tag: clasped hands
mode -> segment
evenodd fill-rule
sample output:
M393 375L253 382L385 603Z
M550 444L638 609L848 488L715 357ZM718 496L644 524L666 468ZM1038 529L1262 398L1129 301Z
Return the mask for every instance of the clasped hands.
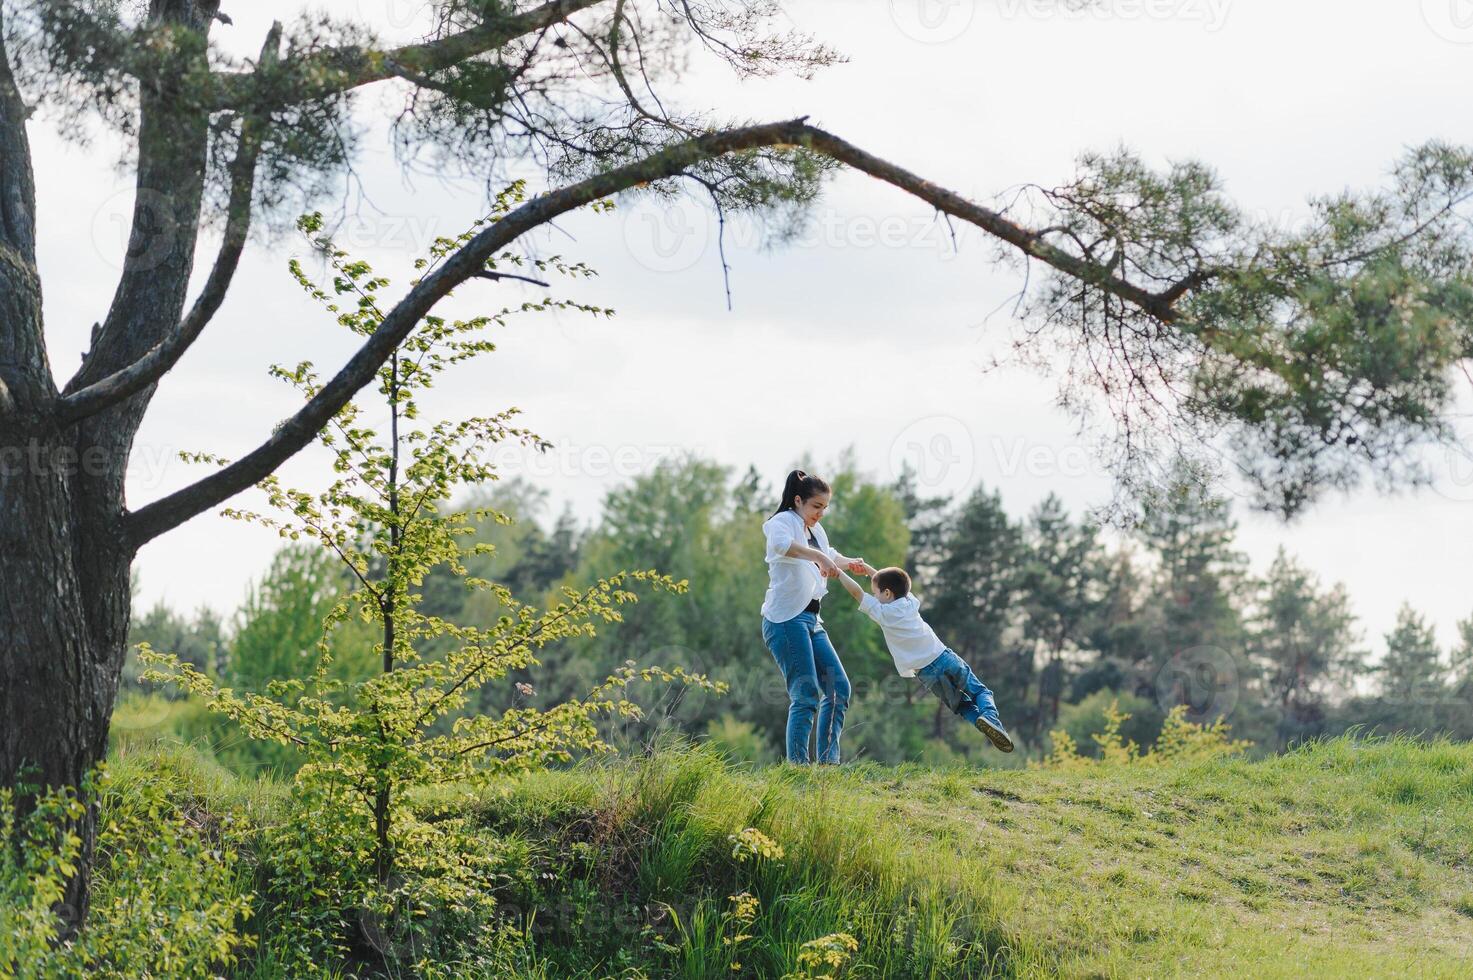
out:
M845 560L845 569L853 574L872 577L877 571L861 558L850 558ZM840 566L825 555L824 560L817 562L823 578L837 578L840 573Z

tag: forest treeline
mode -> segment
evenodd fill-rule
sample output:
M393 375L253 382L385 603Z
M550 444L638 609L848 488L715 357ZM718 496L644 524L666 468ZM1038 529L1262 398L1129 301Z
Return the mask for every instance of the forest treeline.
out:
M1113 702L1130 716L1123 734L1149 746L1171 706L1187 703L1193 721L1224 719L1260 753L1353 728L1473 737L1473 615L1446 649L1414 608L1403 606L1392 632L1371 642L1358 624L1343 586L1321 582L1285 551L1257 575L1237 546L1229 501L1184 485L1145 503L1131 529L1109 535L1050 496L1026 514L1009 514L997 491L983 488L960 500L925 497L911 477L877 482L847 457L825 474L835 491L824 526L844 553L910 568L927 617L942 639L977 668L1030 757L1048 750L1048 732L1062 727L1087 751ZM492 506L515 520L478 524L477 540L495 545L494 553L468 558L469 574L502 583L523 600L546 599L620 569L656 569L691 583L686 594L656 596L624 608L623 626L544 650L541 666L517 672L481 692L480 711L574 699L626 660L697 670L729 685L724 696L688 686L631 691L647 714L611 733L617 742L648 743L664 728L705 736L739 758L762 762L778 759L788 697L761 637L759 609L766 583L761 522L774 507L776 489L750 468L744 474L699 457L675 457L608 493L596 522L584 528L568 510L549 521L545 493L520 479L494 484L456 507ZM300 541L283 549L229 620L206 608L189 617L161 604L135 614L129 641L176 653L238 691L261 690L273 679L304 676L316 663L323 619L348 585L344 567L324 547ZM845 735L845 757L938 764L984 758L983 743L894 670L879 633L835 587L822 613L855 688ZM222 762L242 770L291 767L287 749L237 737L228 721L170 691L144 687L131 654L115 731L163 728L211 747ZM464 622L493 621L500 613L493 594L466 590L462 580L437 572L423 582L424 613ZM372 676L378 661L372 628L340 626L329 640L335 674L349 681Z

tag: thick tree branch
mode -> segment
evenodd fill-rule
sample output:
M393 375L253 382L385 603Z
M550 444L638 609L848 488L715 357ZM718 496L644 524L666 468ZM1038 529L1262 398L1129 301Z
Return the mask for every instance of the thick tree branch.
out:
M1176 284L1160 293L1144 289L1112 273L1107 267L1091 263L1045 241L1042 233L1017 224L1000 213L972 202L951 191L877 157L821 129L807 127L809 137L804 145L903 190L933 205L938 211L965 220L1061 272L1123 299L1164 323L1174 323L1178 317L1172 304L1196 284Z
M121 274L108 313L80 370L69 381L63 394L70 395L130 366L171 335L184 317L188 289L194 265L208 157L209 115L173 90L174 78L140 86L135 197ZM150 0L150 21L202 33L207 31L220 0ZM127 421L120 420L112 440L122 447L145 409L147 398L136 398ZM200 48L198 65L203 65L204 53ZM127 459L126 449L116 457L109 458Z
M1176 316L1160 294L1150 292L1040 240L1040 236L1000 215L869 154L799 119L718 132L676 144L651 156L535 198L488 227L427 276L386 315L375 332L340 371L301 410L278 426L271 438L244 457L196 483L130 514L126 530L135 548L256 483L311 442L332 417L352 399L440 299L466 280L480 276L494 255L522 235L570 211L628 189L683 174L700 163L724 155L767 147L806 147L839 160L913 194L942 211L972 223L1034 257L1167 321Z
M449 68L469 59L501 47L518 38L546 29L581 11L606 0L551 0L543 5L518 14L486 21L483 25L427 42L380 51L352 47L328 49L282 63L279 69L300 80L291 88L288 101L280 101L270 93L270 84L262 85L258 70L242 73L216 73L217 97L213 108L220 110L261 111L327 98L389 78L422 76Z
M39 405L54 395L54 385L47 360L40 314L40 285L35 263L35 185L26 123L30 113L14 80L7 51L3 48L4 12L0 9L0 418L14 413L23 404Z
M129 366L59 399L58 416L66 424L96 414L155 383L174 366L203 331L223 304L249 235L262 125L259 120L248 116L242 120L239 146L230 166L231 184L223 243L202 292L176 329ZM279 22L272 25L261 54L261 63L268 64L278 59L282 30Z
M7 52L0 48L0 243L24 261L33 265L35 260L35 188L25 124L31 113L15 83ZM0 11L0 31L4 26L3 11Z
M311 442L322 427L361 389L436 303L463 282L478 275L495 254L522 235L566 213L635 186L671 177L708 158L759 147L798 143L807 127L799 120L716 133L672 146L644 159L538 197L518 207L480 233L417 284L383 319L376 331L338 373L301 410L280 425L270 439L244 457L200 481L140 509L127 518L127 533L135 546L140 545L258 482Z

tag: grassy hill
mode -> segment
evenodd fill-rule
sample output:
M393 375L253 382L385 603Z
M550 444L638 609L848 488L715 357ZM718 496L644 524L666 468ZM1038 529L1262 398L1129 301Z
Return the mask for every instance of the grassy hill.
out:
M851 932L859 941L860 975L930 976L1401 975L1468 977L1473 966L1473 746L1341 739L1261 762L1219 761L1190 766L1106 765L1071 771L934 771L863 766L840 770L735 772L698 753L528 779L509 798L484 805L488 824L546 840L594 839L614 858L600 881L604 894L689 905L694 895L718 899L748 882L725 842L733 827L758 826L784 847L784 859L757 877L764 912L743 962L760 976L781 976L803 940L833 932Z
M1473 960L1473 745L1338 739L1275 758L1161 765L1124 763L1055 770L934 770L867 765L813 770L732 768L707 751L680 749L524 778L468 800L446 796L421 801L426 818L470 812L484 833L502 839L507 860L499 907L524 930L513 971L525 977L781 977L832 948L845 977L1091 976L1469 976ZM204 810L262 822L282 803L282 787L241 783L185 753L153 751L119 759L116 778L164 780ZM740 918L730 896L746 894Z

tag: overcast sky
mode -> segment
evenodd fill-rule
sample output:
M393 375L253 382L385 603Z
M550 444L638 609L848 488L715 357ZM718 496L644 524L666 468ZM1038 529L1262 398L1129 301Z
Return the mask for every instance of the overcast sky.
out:
M1110 486L1045 377L1023 369L983 370L1019 327L996 308L1021 285L1015 273L994 267L982 236L963 233L957 249L927 207L867 178L844 174L829 186L809 234L793 246L767 254L740 228L729 243L735 308L727 311L711 218L698 207L629 206L609 216L573 215L535 245L593 265L602 275L575 295L618 310L615 320L536 316L497 333L500 349L437 390L427 407L448 418L521 407L525 423L557 446L547 457L504 456L505 471L524 474L590 521L605 490L674 452L692 450L739 468L753 462L774 483L795 458L819 469L851 445L862 467L887 480L903 459L919 465L930 490L962 496L979 484L998 489L1016 516L1053 490L1076 512L1108 498ZM802 115L879 155L980 200L1023 182L1066 180L1080 151L1126 144L1154 163L1193 157L1215 165L1242 206L1275 220L1294 221L1307 195L1378 184L1403 149L1433 137L1473 144L1467 98L1473 74L1473 2L1460 0L1109 0L1087 15L1044 0L802 0L785 5L794 24L834 45L851 60L810 81L737 82L701 64L678 92L687 106L721 105L732 118L776 119ZM291 239L251 248L221 315L161 387L138 440L127 496L134 508L201 475L172 457L186 448L236 457L253 447L298 403L291 391L266 376L268 364L312 359L329 372L351 351L343 332L300 294L284 268L301 245ZM1241 543L1261 572L1281 543L1327 581L1344 581L1374 650L1404 600L1427 613L1447 644L1457 620L1473 613L1466 550L1473 537L1473 466L1440 457L1437 489L1383 498L1370 489L1323 503L1290 527L1240 509ZM53 368L68 377L115 284L132 195L104 145L85 151L60 142L36 122L42 260ZM372 138L357 166L369 202L354 202L342 242L398 279L434 235L458 233L480 212L481 183L402 174L383 139ZM270 533L209 514L147 546L139 556L143 602L233 610L279 544ZM271 16L288 19L304 4L224 2L236 25L218 32L240 51L256 51ZM424 5L416 0L317 4L407 33ZM516 287L483 283L462 289L452 308L464 313L527 296ZM306 455L284 469L288 481L319 483L322 457Z

